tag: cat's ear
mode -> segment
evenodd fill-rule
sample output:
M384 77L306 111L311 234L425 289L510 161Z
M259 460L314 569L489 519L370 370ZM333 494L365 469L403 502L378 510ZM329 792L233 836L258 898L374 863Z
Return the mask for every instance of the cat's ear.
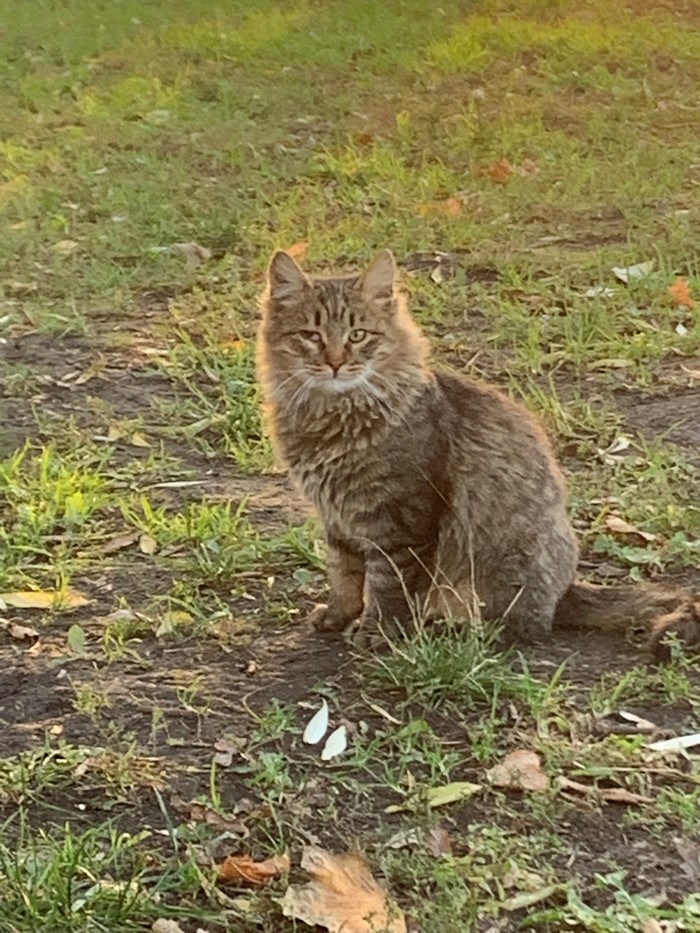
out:
M268 269L268 275L269 295L272 300L284 301L301 295L310 283L308 279L293 258L286 251L278 250L272 256Z
M394 257L390 250L386 249L378 253L358 282L364 298L373 303L385 305L393 299L396 270Z

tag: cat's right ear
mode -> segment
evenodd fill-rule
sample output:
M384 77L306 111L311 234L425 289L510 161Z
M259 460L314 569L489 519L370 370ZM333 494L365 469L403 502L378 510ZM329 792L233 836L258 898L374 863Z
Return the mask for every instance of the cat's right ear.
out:
M272 256L268 269L268 282L269 296L272 301L284 302L302 295L305 290L310 284L308 279L293 258L286 251L278 250Z

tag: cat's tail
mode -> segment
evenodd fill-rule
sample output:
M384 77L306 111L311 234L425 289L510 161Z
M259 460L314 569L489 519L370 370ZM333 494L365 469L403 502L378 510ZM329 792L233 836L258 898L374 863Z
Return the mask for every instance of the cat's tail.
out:
M658 657L668 657L668 651L663 642L665 634L674 634L689 648L700 649L700 593L670 589L654 584L634 584L603 586L578 581L571 584L558 603L553 624L558 627L592 628L607 632L624 631L631 627L642 628L649 648Z

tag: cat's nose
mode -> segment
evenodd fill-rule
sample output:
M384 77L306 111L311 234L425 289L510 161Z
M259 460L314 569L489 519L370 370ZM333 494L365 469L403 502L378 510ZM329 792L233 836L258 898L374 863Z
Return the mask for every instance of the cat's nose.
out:
M347 354L343 351L338 353L326 352L325 357L325 361L330 368L332 369L334 377L337 376L339 370L346 361L347 363Z

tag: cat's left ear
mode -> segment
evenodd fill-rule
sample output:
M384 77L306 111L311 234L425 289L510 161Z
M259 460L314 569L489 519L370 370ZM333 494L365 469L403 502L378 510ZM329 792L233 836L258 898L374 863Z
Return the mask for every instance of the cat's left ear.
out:
M268 285L271 299L283 302L299 297L303 294L306 288L310 284L308 279L292 257L286 251L278 250L272 256L268 269Z
M394 257L390 250L386 249L378 253L358 282L364 298L373 303L386 306L393 298L396 269Z

